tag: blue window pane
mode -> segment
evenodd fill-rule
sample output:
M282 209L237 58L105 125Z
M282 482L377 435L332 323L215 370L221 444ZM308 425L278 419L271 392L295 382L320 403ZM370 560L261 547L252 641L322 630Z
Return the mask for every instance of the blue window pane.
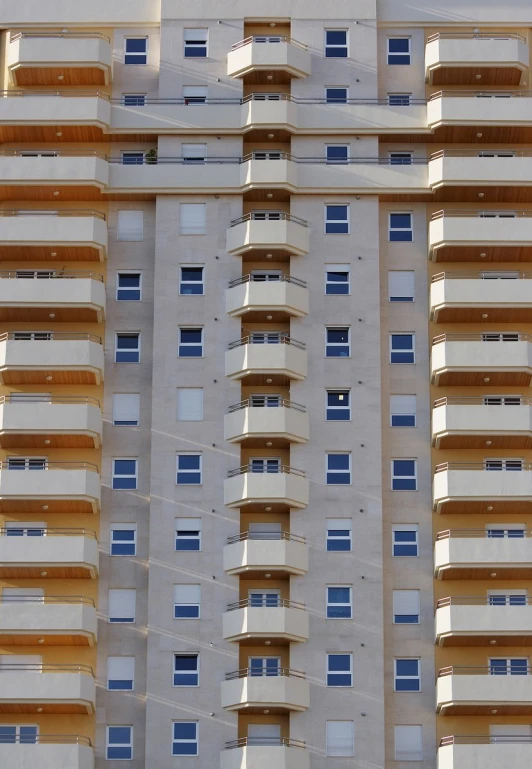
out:
M179 345L179 357L202 357L203 351L201 346L183 346Z
M144 106L146 97L144 95L123 94L123 104L126 106Z
M177 722L173 724L173 735L174 739L179 739L196 740L196 734L197 724L190 722Z
M20 743L31 744L35 744L37 736L37 726L21 726L19 730L20 738Z
M345 283L332 283L328 282L326 285L326 295L345 295L349 294L349 285Z
M351 606L327 606L327 618L334 618L351 619Z
M413 348L413 336L410 334L392 334L391 339L391 350L408 350Z
M141 152L137 153L126 153L122 155L122 164L127 165L143 165L144 161L144 153Z
M326 357L349 357L350 351L349 346L327 346L326 351Z
M207 51L205 45L192 45L188 44L185 48L185 58L203 58L207 56Z
M16 742L16 726L0 726L0 744L12 743Z
M115 460L114 465L114 470L115 474L122 475L134 475L136 471L136 460Z
M133 617L129 618L115 618L109 617L109 622L112 623L134 623L134 620L135 621Z
M419 669L419 660L404 659L400 659L396 661L396 674L399 676L417 676Z
M345 655L335 654L328 657L328 668L330 672L337 671L350 671L350 655Z
M109 746L107 749L107 759L110 760L116 759L119 760L130 760L132 757L132 748L124 746L122 747L117 747Z
M349 552L351 549L351 543L349 539L341 540L343 539L327 539L327 551L332 552Z
M326 156L328 162L343 162L347 161L348 157L348 150L347 146L328 146L326 149Z
M121 541L127 541L129 542L134 541L135 535L134 530L117 530L113 532L113 538L114 542Z
M349 329L327 329L327 343L347 343L349 338Z
M390 53L409 53L409 45L410 41L409 38L390 38L388 42L389 48Z
M124 556L135 555L136 553L136 548L134 543L129 543L125 544L119 543L113 543L111 547L111 555L115 556L120 555Z
M396 460L393 462L394 476L411 476L415 474L415 461L411 460Z
M203 268L198 267L181 267L181 273L182 279L188 281L194 281L201 282L203 277Z
M326 41L327 45L346 45L347 39L347 30L326 30Z
M122 352L118 351L116 355L116 362L123 362L138 363L140 359L138 351L134 352Z
M108 681L108 690L133 691L133 681L129 680L112 679Z
M139 39L131 38L127 38L126 41L126 51L129 53L144 53L146 50L146 46L147 42L146 39L138 38Z
M177 484L197 485L201 484L201 473L194 473L186 472L188 473L183 473L177 472Z
M124 273L119 276L119 288L138 288L140 284L140 276L137 274L132 274Z
M416 420L415 415L392 415L392 419L391 421L392 427L415 427L415 422Z
M327 686L330 687L335 687L333 686L342 687L351 686L351 674L350 673L346 674L327 675Z
M327 458L329 470L349 470L350 456L347 454L329 454Z
M177 536L175 546L176 551L199 551L200 547L199 539L184 539Z
M415 542L417 538L415 531L394 531L395 542Z
M393 551L393 555L397 557L416 557L418 554L418 550L417 545L394 545Z
M172 749L172 755L197 755L197 743L193 742L187 743L181 743L173 744Z
M418 615L394 615L394 622L397 624L416 624L420 621Z
M178 455L178 468L181 470L191 469L192 470L199 469L201 457L196 455Z
M527 604L527 597L523 595L510 595L509 598L509 604L512 606L523 606Z
M416 479L406 479L399 478L401 479L394 478L392 488L394 490L409 490L416 491Z
M125 289L119 288L117 292L117 301L140 301L141 293L139 289Z
M348 392L337 393L331 392L327 392L327 406L339 406L348 407L350 402L350 393Z
M203 295L203 284L182 284L180 291L181 295Z
M410 106L410 94L389 94L388 98L388 102L390 106Z
M412 242L413 238L413 234L412 231L404 230L390 230L390 242Z
M351 481L351 477L349 473L327 473L326 479L327 485L350 485Z
M347 103L347 88L326 88L326 101L336 103Z
M390 359L392 364L410 364L414 363L414 355L413 351L411 352L392 352Z
M180 335L181 343L185 344L196 343L201 343L202 335L202 329L181 329Z
M336 206L332 205L326 206L327 219L330 221L345 221L347 218L347 206L341 205Z
M173 682L174 686L194 687L198 685L198 677L197 673L192 673L188 674L184 673L174 673Z
M348 222L327 222L326 227L326 234L348 234Z
M392 295L389 299L390 302L412 302L414 301L413 297L392 297Z
M199 618L199 606L191 606L175 605L174 610L174 619L194 619Z
M327 421L346 421L350 420L350 409L327 409L326 415Z
M411 228L412 224L412 219L411 214L407 213L408 214L390 214L390 226L392 229L396 228L403 229L407 229Z
M416 692L420 691L420 684L419 680L413 679L396 679L396 691L401 691Z
M328 587L328 603L348 603L350 600L350 588L346 587Z
M136 489L136 478L113 478L113 486L112 484L113 489Z

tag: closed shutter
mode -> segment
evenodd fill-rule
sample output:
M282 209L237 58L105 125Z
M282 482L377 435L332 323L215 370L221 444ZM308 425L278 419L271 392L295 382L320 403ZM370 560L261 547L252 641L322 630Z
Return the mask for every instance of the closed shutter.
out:
M410 616L414 615L419 617L420 609L420 596L418 590L393 590L393 610L394 616L400 615L403 616L407 615Z
M176 531L201 531L201 518L176 518L175 521Z
M390 398L391 415L416 415L416 395L392 395Z
M134 677L135 657L108 657L107 664L107 681L133 681Z
M109 617L116 619L128 619L130 620L135 618L136 598L136 590L132 589L128 590L120 589L111 589L109 592Z
M139 394L121 394L113 394L113 423L119 423L138 424L139 420L140 398Z
M203 388L177 388L177 421L203 421Z
M402 725L400 726L395 726L395 761L422 761L423 757L422 744L422 725Z
M118 211L117 226L117 240L122 241L143 241L143 211L129 210Z
M197 158L202 159L206 157L207 153L207 144L194 144L188 143L186 144L182 144L182 157L192 159Z
M326 752L328 756L352 756L354 753L354 725L353 721L327 721L326 728Z
M389 297L391 299L414 299L414 271L389 271L388 275Z
M203 203L182 203L180 206L180 233L183 235L203 235L206 231L206 205Z
M201 589L200 585L184 584L174 585L174 604L192 604L199 605L200 601Z

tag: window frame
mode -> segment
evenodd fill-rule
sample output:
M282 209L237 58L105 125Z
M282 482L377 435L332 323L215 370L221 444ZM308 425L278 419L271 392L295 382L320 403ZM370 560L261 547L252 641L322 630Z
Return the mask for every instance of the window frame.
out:
M142 270L117 270L116 275L116 285L115 300L122 302L138 302L142 301ZM138 288L120 288L120 278L124 275L138 275L139 280L138 283ZM138 298L121 298L119 295L120 291L138 292Z
M123 106L145 106L147 97L147 93L121 93L121 102Z
M351 326L325 326L325 358L342 359L351 359ZM348 338L347 343L343 342L328 342L328 335L329 331L347 331ZM335 349L336 348L341 348L346 346L348 350L348 355L328 355L329 348Z
M325 394L325 422L348 422L352 421L351 404L351 389L347 388L343 389L337 388L339 389L326 389ZM329 405L329 395L338 395L347 396L347 406ZM347 412L347 418L330 418L329 412L338 412Z
M408 304L415 303L415 270L388 270L388 302L392 304ZM392 296L392 288L391 284L393 281L392 276L400 273L412 275L413 279L413 283L411 292L411 296L404 295L402 296Z
M353 688L353 652L326 652L326 688ZM349 665L347 670L337 671L339 670L331 670L330 665L330 659L333 657L347 657L349 661ZM336 677L345 676L349 676L350 682L348 683L340 683L338 684L330 683L331 677Z
M390 394L390 427L395 428L404 428L411 429L417 427L417 395L413 394ZM395 397L409 397L415 399L415 407L413 413L402 413L394 412L394 408L392 404L392 399ZM394 417L402 417L413 418L413 424L394 424Z
M393 332L389 334L389 347L390 357L389 361L390 365L416 365L416 336L415 332L401 332ZM411 338L412 345L411 349L406 348L393 348L393 339L400 336ZM404 355L411 352L412 356L412 360L406 361L395 361L392 359L394 354L399 354Z
M350 207L349 203L324 203L324 235L350 235ZM329 219L328 208L346 208L346 219ZM328 226L336 226L346 225L346 231L334 232L328 230Z
M401 558L415 558L419 557L419 524L396 524L392 526L392 557ZM400 532L406 532L415 534L414 540L406 542L396 541L395 534ZM396 553L396 547L413 548L415 547L416 553L414 554L400 554Z
M200 652L174 652L172 658L172 688L199 688L200 684ZM191 669L190 673L186 672L180 672L176 667L177 658L193 658L194 656L196 660L196 666L195 671ZM191 678L195 676L195 683L176 683L176 676L180 676L190 676Z
M401 657L399 658L394 658L394 692L399 693L419 693L422 691L421 686L421 657ZM417 662L417 675L399 675L397 669L400 662ZM405 689L397 688L399 681L413 681L418 683L418 688L413 688Z
M352 465L352 453L347 451L326 451L325 462L326 462L325 469L325 486L351 486L353 478ZM336 456L348 457L348 470L342 469L341 470L329 468L329 457ZM341 475L349 475L349 482L329 483L329 476Z
M330 263L325 265L325 283L324 290L326 296L347 296L351 294L351 264L336 264ZM329 279L329 274L333 275L334 274L342 275L344 272L348 278L345 282L339 281L334 281ZM332 291L328 291L328 287L335 287L337 286L346 286L347 290L338 292Z
M14 731L12 742L6 739L7 735L2 735L0 738L0 744L37 744L40 733L39 724L0 723L0 729L13 729ZM21 734L21 729L35 730L35 733Z
M326 592L326 620L353 620L353 585L337 584L329 584L325 586ZM349 592L349 598L348 602L329 602L329 589L347 589ZM335 607L348 607L349 611L349 616L333 616L329 615L329 608L333 609Z
M410 243L414 242L414 215L412 211L388 211L388 242L399 243ZM392 216L410 216L410 227L392 227ZM411 238L394 238L393 233L411 233Z
M209 40L209 27L185 27L183 30L183 58L186 59L191 58L200 59L204 59L208 58ZM187 31L191 32L194 31L205 33L205 42L199 41L187 41L186 36ZM191 48L204 50L204 54L191 54L187 55L187 50L190 50ZM193 43L187 49L187 42Z
M183 518L174 519L174 551L182 553L192 553L201 552L202 548L202 518L197 518L199 525L199 529L179 529L178 527L180 519L190 521L193 519ZM178 532L198 532L197 537L181 537L182 540L198 541L198 548L178 548L177 546L179 538Z
M326 545L326 552L337 553L348 552L352 552L353 546L353 523L352 518L340 519L327 518L325 523ZM329 520L337 522L344 521L349 524L345 529L339 528L330 528ZM345 548L329 548L329 544L334 542L347 543L349 547ZM330 532L339 532L347 530L348 534L343 536L337 535L331 535Z
M328 85L330 86L325 86L324 97L326 104L330 103L337 104L347 104L349 101L349 86L333 85ZM327 95L329 90L345 90L345 98L339 99L331 98Z
M325 143L325 164L330 165L349 165L350 159L350 150L351 148L349 143ZM345 149L346 153L345 158L333 159L335 158L329 158L329 148L338 148Z
M138 426L140 422L140 393L112 393L112 422L113 426ZM136 421L132 420L115 420L115 411L114 407L115 401L115 396L121 396L123 395L131 395L138 396L138 402L139 406L138 413L138 417Z
M419 589L394 589L392 592L392 603L393 625L420 625L420 598L421 598ZM395 593L415 593L417 597L418 610L416 614L395 614ZM415 621L398 621L397 617L416 617Z
M412 36L398 35L387 36L386 53L386 62L387 66L407 66L412 64ZM390 40L404 40L408 41L408 52L390 52ZM390 57L408 57L408 61L390 61Z
M110 523L109 533L109 555L112 557L131 557L137 555L137 523L120 523L116 522L114 523ZM133 531L133 539L127 542L127 545L121 542L114 542L114 537L113 536L115 531ZM129 553L119 553L113 552L113 545L116 544L124 546L130 545L133 549L133 552Z
M203 456L202 452L176 452L176 486L202 486L203 461ZM199 465L198 469L191 469L185 468L184 470L179 468L179 459L184 456L189 457L199 457ZM193 475L199 474L199 482L179 482L179 475L184 473L186 475Z
M334 58L349 59L349 27L344 28L324 28L324 58ZM341 32L345 33L345 44L338 44L328 43L327 38L330 32L334 33ZM329 55L329 51L339 50L345 50L345 55L333 56L335 55Z
M115 348L114 363L132 364L136 365L141 363L141 332L127 331L120 331L122 332L115 331ZM126 337L124 336L130 337L137 336L137 348L124 348L121 350L118 346L118 341L119 337ZM121 351L138 354L138 360L118 360L118 356Z
M139 457L113 457L112 460L111 487L112 490L129 491L138 489L139 461ZM134 462L135 468L134 474L129 474L117 473L115 470L115 463L121 461L130 461ZM115 486L114 483L115 479L121 479L119 478L129 479L133 478L135 485L133 486L123 487Z
M404 92L399 93L387 93L388 101L388 106L411 106L412 93Z
M353 720L334 720L330 719L326 720L325 729L326 733L325 738L325 757L352 757L355 753L355 726ZM349 747L350 752L346 753L337 751L331 752L331 747L329 743L329 724L337 724L339 723L345 723L350 724L350 731L351 743Z
M111 725L106 725L106 749L105 754L106 760L132 760L134 755L133 750L133 733L134 729L132 725L113 724ZM128 743L112 743L110 740L110 730L114 728L129 729L130 738ZM130 755L126 757L109 756L109 749L113 747L113 746L130 748Z
M181 621L185 620L199 620L201 617L201 584L185 583L174 583L173 615L173 619ZM176 600L176 587L190 587L188 586L198 588L199 597L197 603L178 603ZM182 606L197 607L197 616L177 616L177 606Z
M171 756L196 757L199 755L199 721L192 721L176 720L172 722L172 731ZM195 740L185 739L177 739L175 736L175 724L186 724L195 726ZM179 753L174 751L174 747L181 744L194 744L197 750L193 753Z
M203 359L205 350L204 349L205 337L204 330L204 326L178 326L178 345L177 356L178 358L193 359ZM181 342L182 331L201 331L201 337L200 342ZM185 355L181 354L182 349L186 349L189 348L197 348L201 350L201 355Z
M107 657L106 680L106 691L135 691L135 656L129 655L110 655ZM124 659L133 660L133 677L130 679L112 679L109 675L109 661L112 659ZM131 687L112 687L109 685L111 681L118 681L131 682Z
M205 264L179 264L179 296L205 296ZM183 269L193 269L197 271L201 270L202 276L200 281L183 280ZM183 292L183 287L188 285L193 286L201 286L201 292Z
M128 35L124 37L124 55L123 64L127 66L135 65L136 66L146 66L148 63L148 36L138 35ZM128 40L145 40L145 48L144 52L127 52ZM144 57L146 61L127 61L127 56L140 57Z
M406 492L418 491L417 458L399 458L391 458L391 490L394 491L408 491ZM414 467L414 475L397 475L395 471L395 462L412 462ZM401 479L414 480L414 488L394 488L394 480L398 480Z
M136 624L136 597L136 588L108 588L108 624ZM111 615L110 605L111 603L111 592L119 590L122 591L127 591L129 594L133 593L135 599L134 602L134 614L132 618L127 617L127 618L118 617L112 618Z

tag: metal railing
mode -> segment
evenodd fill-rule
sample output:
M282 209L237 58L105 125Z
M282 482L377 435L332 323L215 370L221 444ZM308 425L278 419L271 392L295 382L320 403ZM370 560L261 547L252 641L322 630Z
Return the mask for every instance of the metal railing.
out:
M528 218L532 217L532 210L518 210L510 209L507 211L499 209L487 210L452 209L444 209L433 213L431 217L433 221L437 219L448 217L473 218L484 218L488 219L499 218Z
M434 337L432 341L433 345L439 344L443 342L451 342L476 341L489 343L493 344L494 341L500 341L504 343L520 341L532 342L532 335L527 333L515 332L490 331L486 332L455 334L441 334ZM493 338L497 336L502 336L513 337L510 339L503 339L497 340Z
M293 284L303 288L307 288L307 283L304 281L288 275L280 275L270 280L269 280L267 276L256 276L252 274L248 274L229 282L229 288L231 288L251 282L265 283L263 282L272 283L285 282Z
M92 530L69 528L52 528L28 525L21 522L20 526L15 526L7 528L0 528L0 536L8 536L14 538L16 535L12 532L19 530L42 531L43 533L41 537L59 536L76 537L84 537L97 540L96 532ZM35 535L33 539L37 538Z
M5 744L72 744L83 745L88 747L92 747L92 743L89 737L77 735L59 735L27 734L25 735L4 735L0 736L0 745Z
M491 467L487 466L490 460L487 460L485 462L459 463L452 463L446 462L436 465L435 469L435 473L449 471L472 470L478 470L490 473L495 472L516 472L532 470L532 463L521 462L519 468L511 469L507 470L503 467ZM501 460L503 464L506 461L513 461L511 460ZM498 460L491 460L493 462L497 462Z
M446 530L438 533L436 539L438 541L454 538L495 539L499 541L502 538L490 535L490 529L460 529L458 530ZM509 540L513 539L520 540L524 538L532 537L532 531L528 531L523 529L515 530L524 536L512 538L514 537L504 537L505 540ZM494 527L495 530L498 527ZM511 528L510 531L514 531Z
M23 98L40 97L44 98L49 97L74 98L101 98L107 101L111 101L110 96L107 94L98 90L91 91L77 90L71 90L9 90L0 90L0 98Z
M233 611L245 608L258 608L262 609L266 608L291 608L301 610L305 610L305 604L300 603L279 597L270 595L267 600L261 602L256 599L250 598L240 600L227 605L227 611ZM276 601L271 600L276 597Z
M15 467L9 460L0 462L0 470L11 470L14 472L21 472L25 470L32 472L36 472L60 470L86 470L92 472L98 473L98 467L96 464L87 462L53 462L43 461L42 465L35 465L31 467L27 465L23 466L19 465ZM18 460L26 459L33 460L33 457L27 458L17 457ZM40 461L40 458L35 458L36 461Z
M50 596L48 595L40 596L19 594L15 596L6 596L2 594L0 597L0 603L4 604L23 603L56 604L81 605L86 605L91 607L95 607L95 603L93 599L79 596Z
M431 42L440 39L464 39L487 40L498 40L515 39L526 43L526 38L516 33L509 33L505 32L497 33L486 33L464 32L448 32L446 33L436 33L429 36L428 35L427 42Z
M94 677L94 673L93 668L87 665L62 664L20 663L2 663L0 665L0 674L3 672L18 672L25 671L41 673L70 673L85 674Z
M232 544L243 541L280 541L280 540L297 542L302 544L306 544L306 538L292 533L283 531L279 532L252 532L246 531L227 538L227 544Z
M7 340L22 341L42 341L46 342L53 341L87 341L102 344L102 338L90 333L77 332L35 331L18 331L16 332L5 332L0 335L0 343ZM28 335L28 339L23 337L24 334Z
M532 667L528 666L521 668L512 670L511 666L499 667L492 665L490 666L449 666L442 668L438 671L438 678L454 675L504 675L508 674L521 675L529 675L532 671Z
M302 350L306 350L306 344L302 342L295 340L289 336L281 333L280 333L276 341L256 340L251 336L247 336L235 341L230 344L228 349L233 349L247 344L268 345L277 345L282 344L294 346ZM2 341L2 335L0 335L0 341ZM264 333L270 333L269 331Z
M513 280L532 279L532 273L524 273L508 270L508 277L506 277L503 270L492 270L491 273L498 277L490 277L490 271L486 270L479 272L443 272L435 274L430 281L433 283L443 280L454 280L458 279L473 280L485 280L490 281L501 280Z
M225 749L232 749L244 747L284 747L305 749L306 743L302 741L289 738L280 737L262 738L245 737L235 740L226 742Z
M10 43L22 38L69 38L82 39L86 38L93 39L102 39L110 43L110 38L100 33L94 32L45 32L38 31L34 32L24 32L16 33L10 37Z
M231 50L236 50L254 42L262 44L265 43L273 43L273 44L282 42L292 44L307 51L307 46L294 39L289 36L281 35L254 35L246 38L231 46Z
M508 149L506 155L504 150L493 150L492 154L487 150L450 150L446 149L431 153L429 160L434 160L447 157L469 157L481 159L497 159L506 160L519 157L532 157L532 150L516 150ZM499 152L501 156L499 159Z
M229 471L228 477L236 477L236 476L248 473L253 474L267 474L271 475L276 474L288 474L300 477L306 477L306 473L304 471L284 465L279 465L273 468L271 467L257 468L252 465L248 464L240 467L234 470Z
M483 97L514 98L528 98L532 97L532 91L518 91L487 89L480 89L476 90L466 90L462 91L444 90L434 93L429 98L430 102L443 97L460 98L479 98Z
M257 210L244 215L234 220L232 220L230 226L233 227L239 224L253 220L264 221L292 221L304 227L308 227L308 222L300 218L281 211L266 210L262 211Z
M497 607L506 606L513 606L507 602L498 604L491 601L490 598L496 598L502 596L480 596L476 597L464 596L453 596L439 599L437 602L437 608L442 608L455 605L464 606L493 606ZM521 603L512 605L516 608L521 608L525 605L532 605L532 597L521 595L518 597L523 600ZM508 594L511 594L511 589L508 589Z
M501 735L493 735L465 736L446 736L441 739L439 745L441 747L449 745L466 745L507 744L532 744L532 737L530 734L516 735Z
M247 668L232 672L226 674L226 680L232 680L253 677L287 677L305 679L306 677L305 672L298 671L283 667L271 668L264 667L260 668Z
M28 209L10 210L0 209L0 217L17 217L40 216L46 216L70 218L81 217L94 217L106 221L106 216L102 212L94 210L78 209L61 209L57 210L35 209L30 210Z
M433 406L435 408L448 405L464 405L493 406L500 407L507 406L514 409L516 405L532 405L532 398L530 397L518 395L511 395L509 396L493 396L494 398L501 397L502 399L507 398L512 398L519 399L519 403L515 403L505 404L504 402L498 403L486 403L486 399L490 399L490 396L478 396L456 397L443 397L435 400Z
M80 405L78 404L92 405L100 407L100 403L97 399L87 396L46 395L37 395L29 394L11 393L10 395L0 396L0 405L7 404L15 404L40 403L70 405L73 404Z
M0 271L0 279L9 279L26 280L30 279L39 280L48 280L63 279L67 280L74 279L90 279L104 283L103 275L87 271L73 272L56 272L52 270L29 269L29 270L20 269L16 271Z
M257 408L266 411L271 408L289 408L297 410L306 414L306 407L302 405L286 399L280 398L278 403L275 407L271 405L259 406L254 405L253 400L249 399L244 400L236 404L229 406L228 412L231 413L247 408Z

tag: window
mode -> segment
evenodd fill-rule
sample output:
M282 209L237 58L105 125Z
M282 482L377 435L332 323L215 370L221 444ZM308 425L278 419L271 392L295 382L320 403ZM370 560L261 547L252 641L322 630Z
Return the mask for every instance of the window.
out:
M109 589L109 606L108 610L110 623L135 623L136 596L136 589Z
M406 490L413 491L417 490L417 460L413 459L392 459L392 490Z
M140 272L118 272L117 276L116 297L117 301L141 301L141 280L142 276Z
M146 102L146 94L122 94L122 104L125 106L144 106Z
M256 457L250 459L250 468L252 473L279 473L281 469L281 462L280 458L264 458Z
M274 676L276 677L280 675L281 667L281 657L251 657L248 659L249 675L252 677Z
M107 689L117 691L134 691L134 677L135 657L107 657Z
M351 484L351 453L344 453L330 452L326 454L326 485L347 485Z
M131 490L137 488L138 474L138 459L128 458L117 458L113 460L112 489L127 489Z
M136 393L114 393L112 402L113 412L113 424L118 426L123 425L134 426L139 424L140 400L140 394Z
M325 89L325 99L327 103L347 103L349 91L348 87L336 86L327 86Z
M348 30L339 30L329 29L325 31L325 58L347 58L348 54Z
M328 327L326 330L326 357L350 357L350 327Z
M326 395L326 421L348 421L351 419L350 400L350 390L327 390Z
M390 395L390 403L391 427L416 427L416 395Z
M143 241L143 211L133 210L120 210L117 215L117 241Z
M350 266L345 264L327 264L325 267L325 291L326 295L346 295L350 293Z
M178 357L203 357L203 328L198 328L180 327L179 332Z
M280 540L282 535L282 524L277 522L263 522L259 521L251 522L248 525L248 539L259 540Z
M14 602L18 603L22 602L37 603L44 603L44 588L10 588L4 587L2 590L2 599L3 603L10 602Z
M36 744L38 740L39 728L37 725L21 725L10 724L6 725L0 725L0 744Z
M390 165L411 165L413 158L413 152L409 151L397 151L391 152L389 154Z
M179 721L173 723L172 756L181 755L198 756L198 738L199 724L195 721L189 722Z
M183 97L185 105L198 104L202 104L206 102L207 98L207 86L183 86Z
M419 528L417 524L400 524L393 526L392 530L393 546L393 557L416 557L419 555L418 544L418 532Z
M176 551L201 551L201 518L175 518L175 547Z
M180 235L204 235L206 232L206 203L180 203Z
M182 157L186 165L187 164L192 164L197 165L205 163L205 159L207 155L207 144L201 143L203 144L182 143Z
M349 145L326 145L326 164L348 164L349 160Z
M199 654L196 653L192 654L174 654L173 686L184 687L197 687L199 684Z
M491 606L526 606L528 602L528 594L526 590L513 589L511 592L492 590L488 591L488 604Z
M395 761L423 761L422 740L422 725L398 725L394 727Z
M326 543L328 552L350 552L352 548L352 519L342 519L328 518L326 521Z
M199 619L200 615L200 605L201 585L179 584L174 586L174 619Z
M46 535L47 524L43 522L32 522L10 521L4 521L5 531L5 536L28 536L26 537L37 536L41 537Z
M486 526L486 536L489 538L525 538L525 524L496 524L490 524Z
M484 464L485 470L490 471L522 471L523 467L523 460L519 459L485 459Z
M326 756L354 756L354 721L326 721Z
M352 653L327 653L327 687L349 687L353 685L353 676Z
M140 363L140 333L119 332L121 333L116 333L115 342L115 363Z
M131 760L133 757L133 726L107 726L106 755L106 760Z
M390 364L415 364L415 349L414 345L415 339L415 335L411 333L401 334L403 333L392 333L390 336Z
M110 525L110 556L132 556L136 555L136 541L137 529L136 524L130 523L116 523Z
M177 421L203 421L203 388L177 388Z
M333 204L331 205L325 205L325 234L349 234L349 206L345 204Z
M393 590L393 620L394 624L419 624L420 606L420 595L419 590Z
M389 302L414 302L414 293L415 275L414 271L388 271Z
M41 458L35 457L7 457L8 470L26 470L30 471L41 470L46 470L48 461L46 457Z
M349 586L329 586L326 588L327 594L327 610L326 615L328 619L352 619L352 588Z
M125 38L125 56L124 63L128 65L131 64L136 64L147 65L147 49L148 39L145 37L132 37L130 38Z
M176 483L179 485L200 485L202 482L202 457L201 453L181 453L177 455L176 463L177 467L177 478Z
M413 242L413 217L412 213L389 213L389 242Z
M180 295L204 295L204 289L203 276L204 270L203 266L182 266L180 269L180 286L179 291Z
M262 589L252 589L248 591L248 595L249 605L252 607L261 607L265 608L272 607L279 607L281 603L280 589L268 589L264 588Z
M184 29L184 58L203 58L207 57L207 48L208 30L203 28L199 29Z
M421 690L420 683L420 660L417 658L412 658L408 659L394 659L394 690L397 692L418 692Z
M410 45L411 41L409 37L395 37L387 39L387 61L388 65L409 65L411 62L411 50Z
M490 675L528 675L529 671L529 658L490 658L489 663L489 669Z
M121 163L124 165L144 165L144 151L121 151Z
M388 93L388 106L409 106L412 94L410 93Z

